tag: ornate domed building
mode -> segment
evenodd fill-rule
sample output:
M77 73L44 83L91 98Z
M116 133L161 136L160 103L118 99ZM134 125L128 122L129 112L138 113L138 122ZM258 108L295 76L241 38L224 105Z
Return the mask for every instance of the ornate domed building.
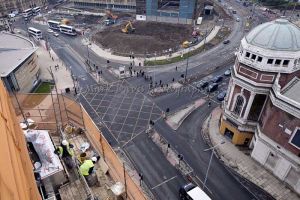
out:
M269 170L280 179L289 184L296 192L300 193L300 82L300 28L285 19L277 19L277 20L259 25L251 31L242 40L232 71L232 76L229 85L227 96L224 103L224 112L221 121L220 132L230 139L234 145L248 145L252 150L251 156Z

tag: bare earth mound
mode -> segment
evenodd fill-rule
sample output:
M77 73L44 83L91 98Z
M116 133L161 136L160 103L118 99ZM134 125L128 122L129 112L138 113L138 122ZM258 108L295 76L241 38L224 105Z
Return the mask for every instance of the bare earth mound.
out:
M148 22L143 22L139 21L133 23L133 27L135 28L135 32L131 34L126 34L121 32L121 30L125 25L125 24L118 26L113 27L109 27L102 31L95 34L93 38L96 42L100 44L103 48L112 50L115 54L125 54L129 55L132 51L135 54L139 54L152 53L156 52L159 54L166 50L172 48L173 50L178 48L182 43L183 41L191 39L192 30L193 30L191 25L171 24L166 23Z

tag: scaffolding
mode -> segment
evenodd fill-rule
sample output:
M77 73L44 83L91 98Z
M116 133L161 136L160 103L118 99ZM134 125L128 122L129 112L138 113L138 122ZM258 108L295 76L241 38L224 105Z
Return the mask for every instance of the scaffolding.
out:
M126 199L147 199L142 190L138 185L139 181L132 178L127 171L127 165L121 161L108 142L83 107L72 98L74 97L56 93L55 89L49 94L16 94L11 96L11 98L20 122L31 120L34 121L34 126L30 127L37 130L47 130L55 147L60 145L62 139L67 139L70 143L74 145L75 158L79 157L81 153L82 144L87 143L91 146L86 152L88 158L96 155L100 155L101 159L95 166L97 177L100 183L95 186L89 187L84 177L81 176L76 169L69 170L63 162L66 179L67 181L54 187L54 194L64 200L95 199L117 199L117 196L112 189L116 184L120 184L124 186L124 190L121 196ZM45 194L43 199L47 199L47 194Z

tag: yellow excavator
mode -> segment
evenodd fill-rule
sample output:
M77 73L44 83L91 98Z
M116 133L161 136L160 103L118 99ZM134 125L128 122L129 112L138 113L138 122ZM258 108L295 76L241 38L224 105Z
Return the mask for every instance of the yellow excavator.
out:
M127 34L128 33L133 33L135 30L135 28L133 27L131 22L130 21L126 24L125 28L122 29L122 32Z
M191 43L192 42L186 41L184 41L181 46L184 48L186 48L190 47Z

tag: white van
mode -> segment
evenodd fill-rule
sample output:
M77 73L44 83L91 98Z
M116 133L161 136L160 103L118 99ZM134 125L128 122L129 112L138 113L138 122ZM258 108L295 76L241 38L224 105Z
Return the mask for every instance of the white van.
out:
M181 200L211 200L211 199L203 190L191 183L189 183L183 186L179 189L179 196Z

